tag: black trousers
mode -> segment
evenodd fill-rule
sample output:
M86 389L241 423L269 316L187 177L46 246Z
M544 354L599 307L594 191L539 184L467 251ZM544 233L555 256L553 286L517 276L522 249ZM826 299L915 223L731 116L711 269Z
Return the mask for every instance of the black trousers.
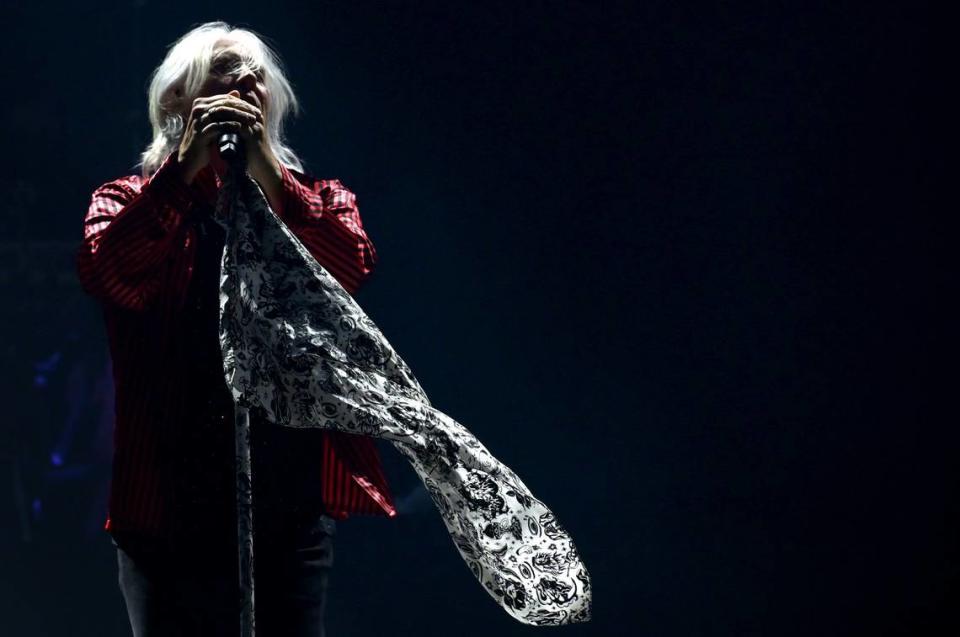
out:
M234 538L214 545L206 542L181 546L118 535L113 542L117 550L119 579L134 637L237 637L239 633L239 577L234 530ZM257 637L324 637L324 615L329 574L333 561L334 520L327 515L314 515L304 520L255 522L254 550L255 610Z

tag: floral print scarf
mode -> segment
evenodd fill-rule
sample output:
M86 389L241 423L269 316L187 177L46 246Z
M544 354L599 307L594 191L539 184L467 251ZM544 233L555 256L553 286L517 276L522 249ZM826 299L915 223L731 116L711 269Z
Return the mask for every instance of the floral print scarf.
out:
M566 529L510 468L494 457L468 429L433 406L415 376L374 323L332 275L322 267L274 213L258 184L243 172L230 171L218 196L215 219L227 231L220 272L220 339L225 377L237 407L237 446L238 524L243 634L254 635L254 600L252 524L249 417L253 412L274 423L292 428L325 428L387 440L408 460L435 504L457 550L483 588L507 613L522 623L541 626L587 622L591 615L591 585L588 573Z

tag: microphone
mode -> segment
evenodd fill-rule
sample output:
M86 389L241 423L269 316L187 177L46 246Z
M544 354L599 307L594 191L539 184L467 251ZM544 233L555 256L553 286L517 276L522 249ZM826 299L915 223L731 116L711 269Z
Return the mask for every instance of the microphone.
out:
M218 143L218 147L221 158L227 163L232 165L237 163L243 158L243 143L238 133L226 132L220 135Z

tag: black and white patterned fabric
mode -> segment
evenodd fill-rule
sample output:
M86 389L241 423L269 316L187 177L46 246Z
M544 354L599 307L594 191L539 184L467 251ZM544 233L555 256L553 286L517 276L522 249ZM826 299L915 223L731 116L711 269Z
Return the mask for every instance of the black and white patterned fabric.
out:
M238 409L287 427L331 429L388 440L408 460L433 500L454 543L473 575L506 612L522 623L541 626L587 622L591 615L591 580L571 538L547 506L536 498L512 470L496 459L465 426L433 407L414 375L374 323L332 275L322 267L273 212L258 184L242 172L228 175L219 194L215 219L228 231L221 263L220 292L220 338L225 375ZM247 509L250 499L249 430L238 417L238 504ZM240 510L241 570L252 567L252 547L249 510ZM252 606L252 576L245 594Z

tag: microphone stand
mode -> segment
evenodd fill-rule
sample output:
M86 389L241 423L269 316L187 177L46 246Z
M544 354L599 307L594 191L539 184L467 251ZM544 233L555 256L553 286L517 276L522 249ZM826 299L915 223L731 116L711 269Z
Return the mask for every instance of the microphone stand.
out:
M237 529L240 599L240 637L255 637L255 616L253 530L253 500L249 410L235 402L234 417L235 432ZM245 153L239 135L232 133L228 133L221 136L219 143L220 156L227 164L236 188L240 187L238 183L245 173Z
M236 472L237 498L237 523L240 599L240 629L241 637L255 637L255 629L253 526L252 479L250 445L250 421L248 409L239 405L235 405L235 441L237 468Z

